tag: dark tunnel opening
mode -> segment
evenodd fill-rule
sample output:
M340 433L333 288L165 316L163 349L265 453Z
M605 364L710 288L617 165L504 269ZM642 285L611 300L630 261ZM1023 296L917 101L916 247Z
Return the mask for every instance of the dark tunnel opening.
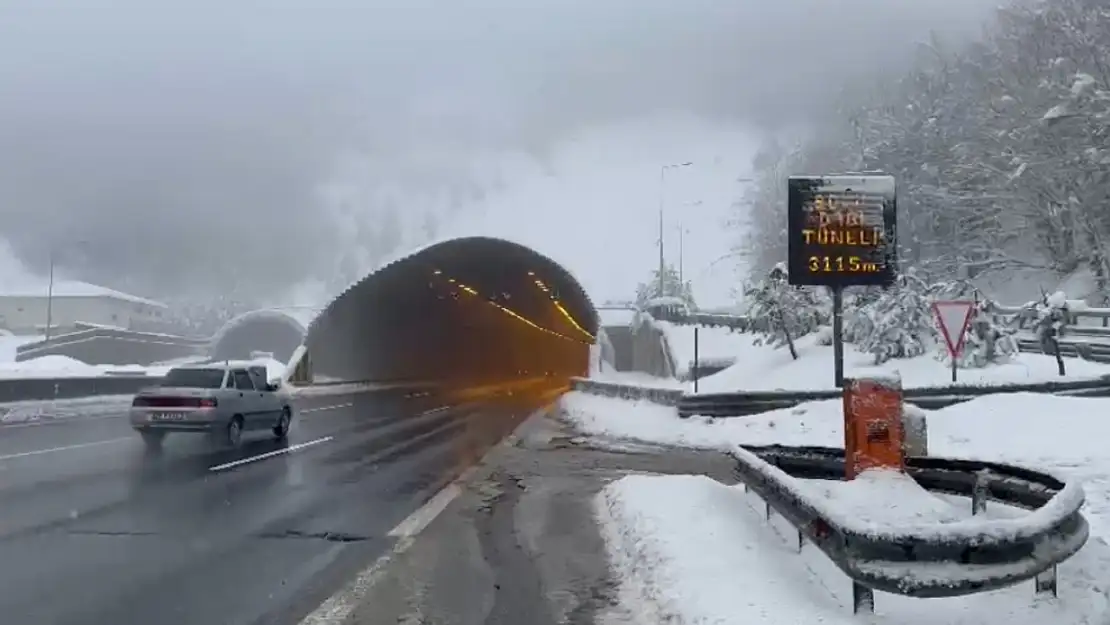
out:
M562 266L525 246L496 238L468 237L438 243L374 272L336 298L312 324L305 340L314 376L336 380L390 382L431 382L445 387L466 388L541 376L563 385L570 377L588 374L590 347L598 330L598 314L580 284Z
M247 313L228 322L214 337L209 350L209 357L213 360L238 360L250 358L252 351L271 352L277 361L288 362L295 350L305 340L305 328L295 319L279 311L261 310Z

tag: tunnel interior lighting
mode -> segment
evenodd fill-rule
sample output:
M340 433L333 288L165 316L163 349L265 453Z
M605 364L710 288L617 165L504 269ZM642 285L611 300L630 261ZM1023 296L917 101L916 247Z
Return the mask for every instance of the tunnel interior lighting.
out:
M535 278L533 281L541 291L545 293L562 316L578 331L588 339L591 344L597 339L578 323L570 313L565 308L547 285L540 278ZM529 271L529 275L534 277L536 273Z
M479 299L496 308L503 313L541 332L566 340L579 343L592 344L592 336L586 333L591 338L589 342L567 336L538 324L518 313L496 302L494 298L484 296L472 287L460 282L453 277L447 276L446 281L456 289L472 297ZM438 269L433 275L444 276ZM457 299L457 290L453 295Z

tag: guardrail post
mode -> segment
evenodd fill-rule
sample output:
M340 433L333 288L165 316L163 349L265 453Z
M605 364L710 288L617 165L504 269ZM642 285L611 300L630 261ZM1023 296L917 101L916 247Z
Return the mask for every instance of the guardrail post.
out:
M854 581L852 585L853 607L853 614L865 613L869 614L874 612L874 597L873 590Z
M1039 574L1035 578L1035 593L1041 593L1050 592L1054 597L1057 596L1057 566L1053 565L1051 568Z
M904 469L905 440L901 380L896 376L872 376L845 380L843 399L845 443L845 463L846 479L850 480L863 471L874 468Z
M971 495L972 507L972 515L980 515L985 513L987 500L989 496L989 491L990 475L988 470L978 471L973 487Z

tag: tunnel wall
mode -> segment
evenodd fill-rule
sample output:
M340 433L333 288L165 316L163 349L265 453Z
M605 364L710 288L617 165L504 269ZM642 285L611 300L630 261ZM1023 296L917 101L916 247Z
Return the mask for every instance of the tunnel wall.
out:
M582 287L566 269L530 248L503 239L471 237L447 240L420 249L382 267L348 288L325 308L308 328L306 344L314 375L339 380L362 381L448 381L466 384L523 376L543 375L558 376L585 375L589 367L589 349L598 331L598 314Z

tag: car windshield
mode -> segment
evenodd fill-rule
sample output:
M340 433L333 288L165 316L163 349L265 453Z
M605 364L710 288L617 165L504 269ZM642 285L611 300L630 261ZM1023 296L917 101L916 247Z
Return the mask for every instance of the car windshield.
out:
M217 389L221 386L225 371L218 369L172 369L167 374L160 385L164 387Z

